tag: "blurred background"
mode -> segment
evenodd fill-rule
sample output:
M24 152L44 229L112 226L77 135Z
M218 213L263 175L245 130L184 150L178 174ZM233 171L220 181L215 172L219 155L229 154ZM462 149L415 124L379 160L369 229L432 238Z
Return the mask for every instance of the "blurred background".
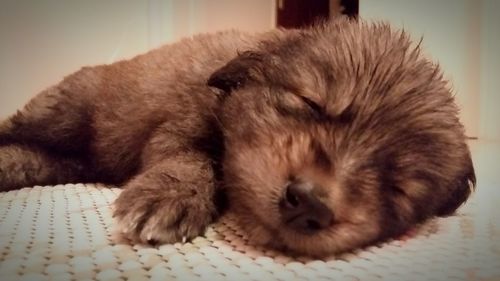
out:
M85 65L108 63L131 57L166 43L197 33L233 28L254 32L263 31L279 26L286 27L302 26L320 18L336 17L342 14L372 20L385 20L410 32L417 41L422 35L425 54L440 62L447 78L451 80L461 111L461 116L469 136L489 140L500 140L500 22L500 1L496 0L282 0L151 0L144 1L128 0L97 0L75 1L49 0L0 0L0 118L4 118L13 113L37 93Z

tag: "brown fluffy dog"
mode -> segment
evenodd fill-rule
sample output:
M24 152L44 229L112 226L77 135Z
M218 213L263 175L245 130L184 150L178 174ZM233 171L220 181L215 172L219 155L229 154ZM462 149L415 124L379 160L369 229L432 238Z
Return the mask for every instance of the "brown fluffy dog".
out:
M420 55L419 47L412 44L405 32L395 31L385 24L369 24L359 21L339 20L306 30L273 31L259 35L228 32L199 36L157 49L133 59L112 64L84 68L38 95L23 109L0 125L0 189L4 191L26 186L72 182L97 181L123 185L124 189L115 203L115 215L124 234L135 242L153 241L167 243L198 235L217 217L216 194L219 189L227 192L230 207L253 242L286 248L301 253L321 255L347 250L400 234L415 224L433 216L451 214L466 200L475 182L475 175L453 97L437 66Z

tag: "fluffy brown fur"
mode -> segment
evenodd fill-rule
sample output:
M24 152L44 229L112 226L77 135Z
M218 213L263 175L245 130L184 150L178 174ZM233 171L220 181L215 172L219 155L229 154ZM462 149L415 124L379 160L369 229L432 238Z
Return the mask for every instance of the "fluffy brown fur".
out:
M135 242L155 241L167 243L197 236L217 217L216 194L219 189L227 193L230 207L253 242L313 255L324 255L352 249L400 234L412 226L434 215L450 215L466 200L475 182L474 171L452 94L438 67L420 54L420 48L412 43L405 32L392 30L387 24L369 24L362 21L339 20L305 30L277 30L258 35L228 32L198 36L168 45L132 59L111 64L84 68L38 95L23 109L0 125L0 190L5 191L26 186L88 181L96 181L123 185L124 189L116 201L114 213L123 233ZM327 227L313 233L301 233L289 227L279 212L288 182L297 180L313 184L314 196L332 212L334 220Z

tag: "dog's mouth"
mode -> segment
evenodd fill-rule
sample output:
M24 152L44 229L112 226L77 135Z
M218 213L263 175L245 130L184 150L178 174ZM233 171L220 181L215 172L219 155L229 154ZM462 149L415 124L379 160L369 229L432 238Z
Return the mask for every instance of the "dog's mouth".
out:
M296 256L304 254L314 256L319 251L314 247L306 247L298 244L317 244L322 242L324 236L328 236L331 229L337 225L334 222L328 229L324 229L312 222L305 222L311 224L307 226L309 230L298 230L294 228L296 226L290 226L290 222L285 222L279 215L275 216L268 215L268 217L262 217L256 213L259 211L257 210L240 206L235 211L237 224L245 232L250 244L257 246L261 246L282 252L284 254ZM274 221L280 217L281 222L277 223ZM300 216L293 219L301 219Z
M379 228L374 221L369 221L344 218L341 217L329 220L328 225L319 225L320 223L314 220L304 219L305 215L301 214L287 220L279 213L279 209L276 207L276 213L263 216L261 210L249 207L245 207L240 205L234 209L238 225L246 233L249 243L257 246L261 246L279 251L287 255L298 256L304 255L314 257L323 257L351 250L351 249L365 245L376 240L379 234ZM278 201L270 204L280 204Z

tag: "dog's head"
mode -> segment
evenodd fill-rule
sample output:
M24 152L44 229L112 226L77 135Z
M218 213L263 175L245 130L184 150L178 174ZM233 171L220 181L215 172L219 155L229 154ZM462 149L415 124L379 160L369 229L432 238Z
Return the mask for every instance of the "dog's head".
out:
M242 53L212 75L207 83L224 91L219 116L225 140L224 173L230 205L253 242L287 248L300 253L322 255L344 251L403 233L411 226L432 216L451 214L466 200L475 181L473 168L453 97L437 66L420 55L419 46L412 44L405 32L393 30L385 24L369 24L355 21L342 20L301 31L278 31L265 39L253 50Z

